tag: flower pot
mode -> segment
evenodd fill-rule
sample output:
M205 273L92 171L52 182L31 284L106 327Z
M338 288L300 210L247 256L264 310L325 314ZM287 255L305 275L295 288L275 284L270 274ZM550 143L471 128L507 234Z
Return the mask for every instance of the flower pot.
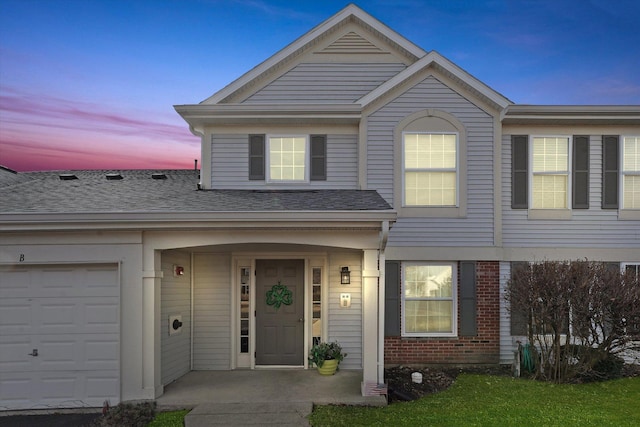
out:
M337 369L338 365L338 361L334 359L332 360L325 360L323 363L322 367L317 368L318 372L322 375L328 375L326 376L334 375Z

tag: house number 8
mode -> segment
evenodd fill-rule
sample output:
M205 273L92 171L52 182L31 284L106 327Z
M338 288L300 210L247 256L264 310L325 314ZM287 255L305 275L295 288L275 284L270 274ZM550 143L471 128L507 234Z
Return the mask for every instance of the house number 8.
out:
M20 262L23 262L25 260L25 256L24 254L20 254L19 259Z

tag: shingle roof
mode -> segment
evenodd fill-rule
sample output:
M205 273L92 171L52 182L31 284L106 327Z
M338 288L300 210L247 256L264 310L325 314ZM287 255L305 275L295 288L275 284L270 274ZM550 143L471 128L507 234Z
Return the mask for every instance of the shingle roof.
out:
M219 212L317 211L361 211L392 210L391 206L375 191L369 190L198 190L198 170L100 170L89 171L24 172L5 178L0 173L0 213L115 213L138 212Z

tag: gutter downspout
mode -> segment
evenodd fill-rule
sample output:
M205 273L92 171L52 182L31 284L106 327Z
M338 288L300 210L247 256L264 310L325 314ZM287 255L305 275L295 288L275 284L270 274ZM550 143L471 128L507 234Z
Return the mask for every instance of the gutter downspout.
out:
M378 365L377 380L378 384L384 383L384 336L385 314L385 264L386 260L385 255L385 251L388 239L390 226L388 221L382 221L382 229L380 233L379 262L378 295L378 351L377 363Z
M194 301L195 279L195 274L194 270L195 264L195 259L193 251L190 255L190 370L194 370L194 309L195 305Z

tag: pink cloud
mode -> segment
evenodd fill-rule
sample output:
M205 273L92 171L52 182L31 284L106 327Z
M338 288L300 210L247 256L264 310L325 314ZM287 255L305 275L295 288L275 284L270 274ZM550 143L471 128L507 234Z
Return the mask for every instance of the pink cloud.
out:
M193 168L193 159L199 158L200 140L188 132L188 126L176 115L156 111L134 112L93 103L81 102L49 96L20 93L10 88L2 88L0 99L0 164L18 170L92 169L145 168Z

